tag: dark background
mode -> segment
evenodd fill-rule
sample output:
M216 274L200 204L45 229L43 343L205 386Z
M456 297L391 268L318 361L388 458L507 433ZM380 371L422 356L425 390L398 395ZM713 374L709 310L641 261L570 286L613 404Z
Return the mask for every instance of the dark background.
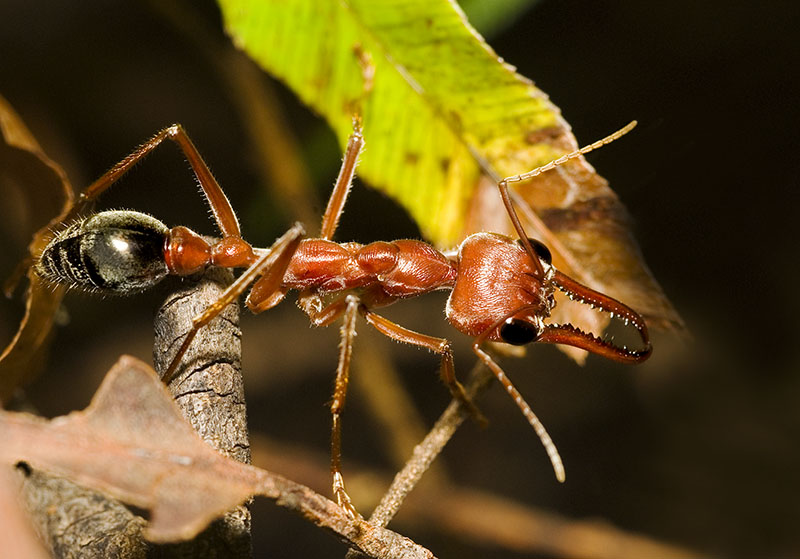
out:
M496 386L481 405L492 422L488 430L465 426L444 454L445 467L458 484L484 489L576 519L602 518L621 528L724 557L787 557L800 555L798 481L800 450L797 265L798 151L796 8L790 3L674 2L670 3L541 1L489 40L498 53L552 97L582 143L593 141L635 118L641 123L634 134L589 158L628 206L647 262L688 325L694 341L683 346L671 335L657 335L654 359L635 369L592 359L580 368L551 348L534 348L524 360L506 361L504 366L550 431L565 459L568 475L564 487L554 482L543 451L516 409ZM258 181L244 128L223 83L195 47L145 4L118 2L61 3L7 0L0 7L0 93L12 103L53 158L64 165L76 189L86 185L155 131L173 122L183 122L230 197L250 242L265 247L291 220L280 201L253 187ZM310 331L302 314L289 302L263 316L244 318L243 329L250 423L254 432L317 449L320 466L325 468L329 419L326 410L336 359L337 328ZM71 323L56 336L49 373L33 384L32 398L44 414L55 415L84 407L107 369L123 351L149 360L152 315L163 293L122 300L90 298L76 294L66 299ZM208 234L214 229L184 163L172 148L164 148L104 200L105 205L150 211L169 224L183 223ZM254 520L257 556L341 556L341 545L263 500L257 504ZM302 146L320 200L324 200L338 168L339 154L331 132L278 84L277 97ZM339 239L370 241L418 234L403 210L373 191L358 186L347 209ZM362 328L356 347L373 346L392 355L428 425L447 404L447 392L436 380L434 356L388 343ZM392 469L356 393L346 414L345 462ZM444 298L405 303L388 314L405 325L456 340L458 370L464 375L471 360L464 338L441 321ZM424 527L398 528L443 557L515 557ZM0 270L4 277L22 254L30 232L3 225ZM0 307L2 345L11 338L22 311L17 299ZM197 13L218 30L215 5L203 1Z

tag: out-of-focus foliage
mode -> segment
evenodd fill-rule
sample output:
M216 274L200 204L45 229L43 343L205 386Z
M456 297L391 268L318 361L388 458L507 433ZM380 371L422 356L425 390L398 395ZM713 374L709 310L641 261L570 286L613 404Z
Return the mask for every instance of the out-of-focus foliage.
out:
M29 257L20 263L16 275L8 280L5 291L11 292L26 270L30 282L26 294L26 310L16 335L0 356L0 403L10 398L17 386L27 378L42 363L45 343L51 329L55 313L65 292L65 288L61 286L47 286L29 269L25 269L32 257L42 250L52 236L52 227L61 221L72 207L73 192L63 170L45 154L25 125L9 104L0 96L0 133L2 137L0 144L0 191L7 200L12 190L25 200L25 206L31 214L29 218L39 228L29 246Z

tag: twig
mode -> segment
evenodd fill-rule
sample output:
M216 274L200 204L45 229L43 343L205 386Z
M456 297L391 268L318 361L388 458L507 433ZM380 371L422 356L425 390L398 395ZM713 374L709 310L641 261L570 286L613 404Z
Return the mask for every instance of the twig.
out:
M32 519L40 536L47 544L53 556L62 559L72 558L103 559L107 557L117 557L121 559L142 559L146 557L147 545L142 536L146 521L115 500L75 484L68 480L31 470L25 478L22 493Z
M407 500L395 523L404 527L425 526L429 531L454 533L465 545L511 550L525 555L546 556L581 557L588 559L699 558L704 556L701 552L681 547L618 528L605 521L589 521L575 520L484 491L452 485L440 486L425 484ZM327 468L313 465L325 462L321 457L309 456L308 451L295 445L259 438L261 442L254 445L254 461L259 465L282 471L305 470L305 480L322 487L327 485L329 474ZM368 478L378 484L387 478L377 472L355 467L350 479ZM357 553L351 552L351 557L360 557Z
M421 478L464 420L469 417L469 413L458 400L453 400L444 412L426 437L415 448L411 458L395 477L390 487L369 519L370 524L386 527L399 509L402 503ZM492 377L490 372L479 361L472 369L466 389L467 394L472 400L483 390L487 387Z
M278 505L292 510L302 515L305 519L326 530L373 559L435 559L434 555L428 550L409 539L388 529L372 525L360 519L354 520L340 507L325 497L302 485L271 472L260 470L260 480L258 484L258 494L275 499Z
M246 409L241 371L241 336L238 304L230 304L218 317L199 331L183 358L168 386L184 415L203 439L223 454L243 463L250 464L250 451L246 420ZM191 325L192 319L217 300L232 279L231 273L226 269L210 268L199 282L189 281L168 296L158 311L155 320L154 363L156 371L162 376ZM250 524L250 513L246 505L242 505L229 512L192 541L156 547L166 556L239 557L251 557Z
M459 401L453 400L428 434L414 449L412 456L401 471L397 473L391 485L370 517L369 523L374 526L385 527L395 515L405 499L417 484L458 428L470 414ZM466 389L467 395L473 400L479 392L487 387L492 377L490 372L478 361L473 368ZM356 551L351 550L346 555L347 559L354 559L360 556Z

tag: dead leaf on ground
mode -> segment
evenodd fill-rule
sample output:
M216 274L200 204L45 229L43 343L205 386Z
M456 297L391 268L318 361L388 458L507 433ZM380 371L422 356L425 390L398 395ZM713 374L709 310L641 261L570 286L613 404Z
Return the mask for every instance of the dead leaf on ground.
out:
M0 430L4 435L0 451L0 462L11 464L23 461L38 469L66 478L152 512L145 536L153 542L186 541L199 533L213 520L253 495L265 496L299 513L318 526L329 531L373 557L387 557L401 549L416 557L432 557L430 552L394 532L352 520L334 503L303 486L280 476L227 458L205 443L185 420L166 389L149 366L132 357L123 356L110 370L88 408L50 421L25 413L0 412Z
M12 557L16 559L45 559L50 556L36 536L19 498L12 475L12 471L7 468L0 472L0 519L0 549L5 557Z

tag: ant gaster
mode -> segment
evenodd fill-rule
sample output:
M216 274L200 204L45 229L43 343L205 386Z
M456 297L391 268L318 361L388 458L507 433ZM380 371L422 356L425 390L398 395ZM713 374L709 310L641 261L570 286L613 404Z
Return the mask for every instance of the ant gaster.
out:
M499 181L499 192L520 239L487 232L472 234L461 243L457 255L448 257L429 244L412 239L366 244L332 242L350 188L363 142L360 122L356 120L338 177L324 215L319 238L305 238L302 226L295 224L267 250L255 248L241 238L239 225L230 203L181 125L164 129L88 187L72 211L73 223L57 234L36 261L35 270L42 278L89 291L125 295L149 288L169 274L185 276L211 266L247 268L208 309L193 319L193 325L163 376L169 381L196 333L252 285L246 304L256 314L277 305L290 289L299 291L298 304L315 326L327 326L343 315L342 340L332 405L331 467L334 496L353 517L357 514L345 490L341 470L341 415L345 400L357 314L387 337L431 350L441 356L441 376L452 394L478 418L482 417L456 378L450 341L411 331L375 313L373 309L433 290L451 289L445 313L452 326L474 339L472 349L498 379L540 437L560 482L566 477L560 455L540 421L498 365L482 347L488 341L519 345L535 342L571 345L620 362L641 362L649 356L651 347L644 319L627 305L580 284L554 268L547 246L527 237L510 199L508 183L529 179L616 139L631 129L635 122L612 135L532 171ZM170 228L151 216L132 211L106 211L78 218L85 207L164 140L173 140L187 157L222 233L222 239L211 243L184 226ZM555 289L634 326L641 338L642 347L636 350L618 346L569 325L546 323L554 306ZM326 304L322 296L342 293Z

